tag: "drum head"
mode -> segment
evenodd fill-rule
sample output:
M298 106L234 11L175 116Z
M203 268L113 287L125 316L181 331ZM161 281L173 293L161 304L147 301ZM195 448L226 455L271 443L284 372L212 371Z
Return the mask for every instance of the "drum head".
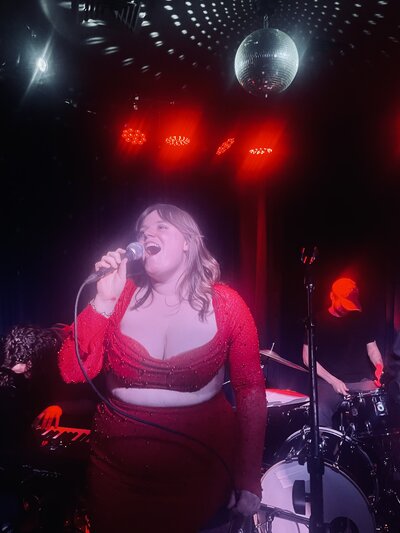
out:
M323 487L324 523L340 523L342 518L350 520L356 527L359 533L375 533L375 522L367 499L351 479L345 474L337 469L325 464L325 469L323 477ZM262 503L269 507L273 507L294 513L292 493L294 481L299 480L305 480L306 492L310 492L309 476L306 465L300 465L296 459L288 461L281 461L271 467L262 477L262 488L263 492ZM272 533L309 533L309 528L305 525L278 518L274 518L272 522ZM267 526L260 526L267 521L265 511L260 511L255 518L256 524L260 532L268 531ZM310 504L306 502L306 517L310 517Z
M309 402L309 397L301 393L287 389L265 389L267 404L270 407L286 405L300 405Z

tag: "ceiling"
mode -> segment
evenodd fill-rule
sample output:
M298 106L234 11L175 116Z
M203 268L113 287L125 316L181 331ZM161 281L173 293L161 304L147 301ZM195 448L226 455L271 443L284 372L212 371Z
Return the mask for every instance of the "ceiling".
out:
M233 63L238 44L250 33L263 26L263 17L267 13L269 27L277 28L289 34L296 43L300 58L299 72L288 92L295 93L296 88L315 86L317 80L330 80L330 76L344 76L346 83L357 79L361 72L375 87L385 83L389 75L396 75L400 54L400 8L397 0L227 0L223 1L197 0L127 2L123 0L100 0L84 3L64 0L4 0L1 7L0 80L3 88L11 87L19 102L44 93L65 105L81 106L94 113L101 106L119 105L134 106L138 97L171 100L190 97L219 99L238 94L241 102L252 101L255 97L247 97L235 79ZM47 72L35 76L35 60L38 54L45 54L49 65Z

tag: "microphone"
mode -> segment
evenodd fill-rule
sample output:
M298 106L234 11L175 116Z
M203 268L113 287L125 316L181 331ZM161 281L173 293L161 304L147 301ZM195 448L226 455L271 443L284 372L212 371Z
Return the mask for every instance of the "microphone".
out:
M317 247L316 246L310 247L305 247L305 246L301 248L301 261L304 265L309 266L313 264L315 262L319 255L319 251Z
M138 242L131 242L127 247L124 254L121 254L122 258L127 258L129 263L131 261L136 261L142 259L144 255L144 248L142 244ZM116 270L115 268L111 267L101 267L99 270L93 273L85 280L85 284L96 282L108 274Z

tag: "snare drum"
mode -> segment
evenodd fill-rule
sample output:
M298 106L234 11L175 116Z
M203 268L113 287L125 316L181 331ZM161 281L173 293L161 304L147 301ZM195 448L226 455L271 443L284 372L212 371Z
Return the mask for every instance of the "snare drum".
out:
M372 391L355 393L345 397L340 409L342 429L347 433L357 438L375 437L389 435L391 431L388 408L387 396L383 389L377 389Z
M323 476L323 488L324 522L331 525L331 531L345 531L337 528L339 523L345 523L350 529L344 530L359 533L375 533L375 521L371 506L377 498L378 490L374 468L367 454L357 445L356 441L335 430L328 428L320 428L321 446L325 468ZM262 503L270 508L275 508L295 514L292 491L295 480L305 480L306 492L311 492L307 464L299 464L299 455L305 460L310 446L309 427L295 433L288 438L276 455L278 462L265 472L261 480L263 492ZM308 533L310 529L306 525L276 517L268 525L268 511L262 510L255 515L255 524L258 533ZM305 517L310 517L310 504L305 502Z
M291 390L273 389L266 389L266 397L268 409L267 422L265 438L263 461L265 468L275 463L274 456L287 437L309 423L309 397L297 392Z

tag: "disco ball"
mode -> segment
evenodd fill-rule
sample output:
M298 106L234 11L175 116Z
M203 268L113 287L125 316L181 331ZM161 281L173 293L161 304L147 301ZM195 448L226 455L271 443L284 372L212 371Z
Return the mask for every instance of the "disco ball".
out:
M234 66L237 79L246 91L254 95L268 96L269 94L282 92L291 84L298 70L299 58L295 43L287 34L277 29L263 28L252 33L243 40L236 53Z

